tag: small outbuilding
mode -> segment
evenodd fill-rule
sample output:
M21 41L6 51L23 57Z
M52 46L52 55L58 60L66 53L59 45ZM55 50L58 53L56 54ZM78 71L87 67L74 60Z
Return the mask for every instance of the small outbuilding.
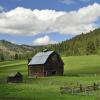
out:
M21 83L23 80L23 75L19 72L17 72L17 73L9 75L7 78L7 83Z
M54 76L59 75L57 76L62 76L64 71L64 64L60 56L57 52L53 51L48 51L47 49L42 52L37 53L32 59L28 59L28 76L31 77L37 77L37 76L41 77L50 76Z

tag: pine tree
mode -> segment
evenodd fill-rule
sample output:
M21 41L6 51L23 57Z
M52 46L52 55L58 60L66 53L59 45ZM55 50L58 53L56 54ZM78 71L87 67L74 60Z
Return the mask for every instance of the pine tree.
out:
M96 52L95 44L91 41L92 42L88 42L86 49L87 55L91 54L95 54Z
M5 60L4 55L5 54L1 54L0 57L1 55L1 61L4 61Z
M18 60L19 58L18 54L16 52L15 56L15 60Z

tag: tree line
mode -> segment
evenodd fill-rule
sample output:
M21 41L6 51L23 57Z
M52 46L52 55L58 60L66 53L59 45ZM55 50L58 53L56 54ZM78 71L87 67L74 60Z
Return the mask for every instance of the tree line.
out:
M82 34L75 37L69 40L64 41L58 44L52 45L48 45L47 48L53 50L54 50L60 53L61 55L66 56L74 56L85 55L89 55L100 54L100 28L93 31L90 31L90 32L86 34L82 33Z

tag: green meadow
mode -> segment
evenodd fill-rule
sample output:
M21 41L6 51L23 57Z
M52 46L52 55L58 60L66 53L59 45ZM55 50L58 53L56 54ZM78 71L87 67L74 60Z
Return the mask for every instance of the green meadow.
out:
M78 56L66 57L62 57L63 60L65 65L64 66L64 76L45 77L37 78L28 78L27 71L27 60L22 60L10 61L0 62L0 100L100 100L100 90L90 93L93 95L82 95L62 94L60 92L60 87L65 86L67 86L76 85L77 83L85 85L86 84L93 84L91 83L96 82L100 83L100 56L96 55L92 55L90 56ZM7 76L11 74L12 73L18 72L18 71L22 73L24 78L23 83L11 83L7 84L6 80Z

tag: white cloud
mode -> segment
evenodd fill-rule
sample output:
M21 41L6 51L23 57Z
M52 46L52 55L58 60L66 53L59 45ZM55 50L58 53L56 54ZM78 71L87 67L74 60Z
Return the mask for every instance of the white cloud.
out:
M64 12L57 12L54 10L34 10L32 11L31 9L27 9L22 7L17 7L17 8L12 10L8 12L1 13L0 16L0 32L3 33L13 34L22 35L20 34L25 35L30 35L34 34L33 35L38 33L52 31L48 29L50 28L49 27L53 25L57 17L58 17L64 14Z
M74 35L79 34L83 32L87 32L94 29L97 26L95 22L97 21L100 16L100 4L96 3L92 4L94 5L90 5L86 7L80 8L79 10L67 12L63 11L50 10L46 9L47 10L42 10L34 9L36 10L27 9L22 7L18 7L10 11L6 12L4 12L0 13L0 33L3 33L15 35L35 35L41 33L46 33L57 32L61 34L72 34Z
M46 36L38 38L34 40L33 41L33 45L41 45L54 44L58 42L51 40L49 36L46 35Z

